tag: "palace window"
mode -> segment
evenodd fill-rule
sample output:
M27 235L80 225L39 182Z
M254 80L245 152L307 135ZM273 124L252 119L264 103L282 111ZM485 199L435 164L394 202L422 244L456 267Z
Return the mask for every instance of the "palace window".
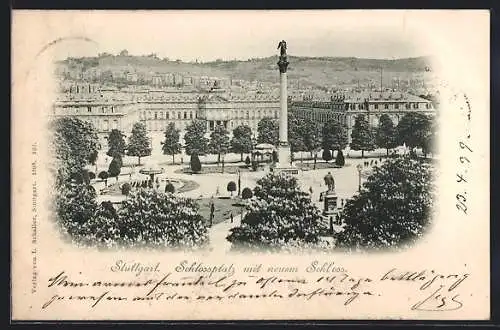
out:
M166 119L169 119L170 117L170 113L168 112L166 112Z
M399 109L399 104L396 103L394 106L396 110Z
M178 112L177 114L177 118L180 119L181 119L181 112Z
M426 109L431 109L431 104L429 103L426 104Z
M385 109L389 109L389 104L385 104L384 107Z
M378 104L375 104L374 107L375 110L379 109L378 108Z
M414 103L413 106L414 109L418 109L418 103Z
M186 119L187 119L187 112L184 112L184 114L183 118Z
M158 114L156 111L154 114L154 119L158 119Z
M189 119L193 119L193 112L190 112L189 117Z
M410 109L410 104L408 103L406 103L405 107L406 105L406 109Z
M88 112L92 112L92 110L91 106L87 106L87 110Z
M163 119L163 113L161 110L160 115L160 119Z

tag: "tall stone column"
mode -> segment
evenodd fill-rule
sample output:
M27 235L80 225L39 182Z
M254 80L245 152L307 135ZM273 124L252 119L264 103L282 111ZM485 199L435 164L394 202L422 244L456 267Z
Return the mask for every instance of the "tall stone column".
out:
M280 56L278 63L280 74L280 101L279 124L279 148L278 153L279 161L277 167L285 167L290 165L291 159L291 151L290 146L288 142L288 114L287 107L288 103L287 88L287 68L289 63L286 56Z

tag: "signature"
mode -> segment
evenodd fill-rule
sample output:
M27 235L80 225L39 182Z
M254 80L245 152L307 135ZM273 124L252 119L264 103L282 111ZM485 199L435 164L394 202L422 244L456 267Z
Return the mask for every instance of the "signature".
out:
M440 285L440 287L434 291L425 299L418 302L411 307L411 310L424 311L452 311L460 309L463 305L459 298L459 293L452 296L445 294L442 290L444 287L444 285Z

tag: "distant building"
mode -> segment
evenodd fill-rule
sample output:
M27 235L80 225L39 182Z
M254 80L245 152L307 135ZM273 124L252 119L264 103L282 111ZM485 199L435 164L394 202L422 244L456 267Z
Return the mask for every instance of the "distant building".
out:
M365 115L371 127L377 127L381 114L388 114L395 126L397 125L402 117L409 112L418 112L430 115L434 115L436 111L431 101L414 95L402 92L371 92L367 91L347 94L339 94L333 95L329 101L316 101L311 99L291 102L291 110L300 118L310 118L316 122L319 130L325 122L332 120L338 121L346 126L348 131L348 142L351 143L351 135L356 116L361 115Z
M150 89L132 86L122 89L114 87L102 87L93 93L81 93L81 89L88 87L78 85L70 88L71 92L67 89L63 90L53 107L52 117L73 116L93 124L100 136L102 145L106 146L106 139L112 129L120 129L126 136L130 133L134 123L139 121L144 123L151 135L155 144L159 144L169 123L174 123L177 128L181 130L182 137L187 126L195 119L201 119L206 121L207 129L207 137L217 125L223 125L231 135L233 130L240 125L249 125L256 136L258 122L265 117L277 119L280 107L279 98L268 94L242 95L233 95L227 92L222 88L214 88L210 91L201 92L186 88L181 89L177 88ZM78 94L73 93L77 88Z

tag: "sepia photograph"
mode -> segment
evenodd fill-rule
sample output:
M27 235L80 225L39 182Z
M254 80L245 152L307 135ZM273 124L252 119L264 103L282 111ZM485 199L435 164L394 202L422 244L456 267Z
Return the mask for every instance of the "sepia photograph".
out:
M488 205L484 196L488 188L488 100L477 96L488 95L487 59L488 13L461 11L322 11L25 11L13 13L14 55L14 90L14 142L27 151L16 159L29 159L13 176L20 186L12 223L26 217L26 226L13 230L31 241L25 265L33 292L57 290L36 300L37 318L56 316L68 309L114 302L135 310L134 302L175 300L176 311L185 311L170 317L186 319L242 317L244 301L270 300L302 301L309 307L292 317L352 318L456 318L465 303L453 290L470 276L470 270L452 268L473 265L474 255L483 255L476 268L477 281L488 283ZM366 307L384 294L358 288L359 284L375 282L417 282L426 297L412 302L409 312L390 315L390 308L379 307L380 314L368 314ZM62 290L105 285L102 276L109 273L115 282L128 273L127 286L144 287L148 293L142 299L111 292L67 295ZM317 307L331 296L345 296L344 307L363 300L357 312L333 315ZM208 307L186 307L187 301L211 300L240 301L230 309L210 315ZM483 33L477 40L455 29L466 18ZM251 318L278 319L291 316L277 306L275 313L264 314L259 307ZM482 308L462 314L482 318L487 312L486 287L481 286ZM475 44L481 47L474 67L463 66ZM195 296L183 292L165 293L161 287L192 287ZM405 271L395 263L412 262L433 265ZM370 271L377 268L376 278L353 275L352 270ZM137 310L126 316L142 319L154 312ZM455 243L468 252L450 260ZM463 218L473 217L482 224L472 229ZM32 30L31 43L21 40ZM458 40L472 40L470 46L460 45ZM125 315L94 315L98 319ZM23 211L20 199L31 205ZM205 290L211 295L194 297ZM193 277L171 278L186 273ZM121 286L110 280L107 287Z
M252 250L283 251L353 249L405 249L423 235L432 222L433 186L433 169L440 156L433 143L438 130L439 98L438 77L428 50L405 38L393 39L382 30L377 35L395 44L383 53L370 52L371 44L362 45L358 51L349 51L349 46L316 38L261 43L245 57L236 58L243 50L225 50L222 44L213 44L207 52L176 51L183 59L169 58L164 46L141 51L123 50L96 53L91 56L74 52L72 56L55 61L54 77L57 81L57 97L48 116L54 161L54 218L64 238L73 243L106 248L146 247L151 248L205 248L231 251ZM263 36L265 41L280 37L273 32ZM243 42L225 39L234 49ZM316 45L305 53L306 41ZM187 35L196 43L197 35ZM131 39L128 45L137 48Z

